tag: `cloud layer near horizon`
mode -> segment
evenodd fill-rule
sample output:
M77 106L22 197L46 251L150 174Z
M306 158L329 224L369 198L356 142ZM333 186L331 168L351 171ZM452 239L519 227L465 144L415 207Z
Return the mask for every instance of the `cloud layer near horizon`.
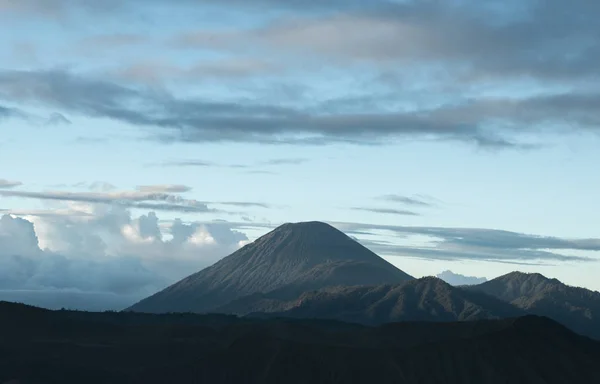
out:
M64 300L81 300L86 294L99 297L108 306L113 299L113 305L103 309L122 309L113 307L127 301L131 303L157 291L178 280L209 265L237 249L248 241L247 235L231 229L225 222L209 224L185 223L178 219L162 224L153 212L135 217L122 207L78 203L77 210L87 210L88 216L56 215L15 217L7 214L0 217L0 298L31 296L35 302L36 295L48 296L49 292L56 292L57 300L64 296L63 305L68 306Z
M480 228L456 228L378 225L374 224L333 222L332 225L347 233L360 235L368 238L362 243L382 256L402 256L430 260L466 260L499 262L513 264L538 264L568 262L600 262L596 255L600 250L600 238L580 239L565 239L557 237L543 236L500 230ZM585 256L580 255L585 252Z

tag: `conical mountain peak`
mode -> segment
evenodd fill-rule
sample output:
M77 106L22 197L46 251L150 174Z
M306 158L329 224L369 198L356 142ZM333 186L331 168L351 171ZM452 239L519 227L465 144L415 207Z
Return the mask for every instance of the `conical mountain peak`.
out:
M280 226L255 241L256 243L275 242L300 243L306 246L338 245L349 242L354 240L349 237L345 234L329 224L317 221L308 221L310 222L287 223Z
M297 295L305 291L331 286L345 286L391 284L403 282L413 278L378 256L339 230L324 222L310 221L312 222L288 223L284 224L209 267L192 275L131 307L130 310L153 312L206 312L225 305L229 302L251 294L275 292L289 296Z

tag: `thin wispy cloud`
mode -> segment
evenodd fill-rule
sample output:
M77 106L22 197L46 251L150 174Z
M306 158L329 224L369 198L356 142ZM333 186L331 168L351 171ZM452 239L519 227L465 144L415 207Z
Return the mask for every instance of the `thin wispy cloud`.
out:
M437 205L433 201L433 199L428 197L422 196L417 195L412 197L395 194L389 194L380 197L379 199L385 201L403 204L406 205L418 207L431 207Z
M153 186L143 186L134 191L108 191L84 192L50 191L43 192L16 190L0 190L0 196L42 200L73 202L80 202L96 204L107 204L130 208L160 211L166 211L186 213L213 213L240 214L209 207L209 205L218 205L238 207L247 207L269 208L267 204L259 202L245 202L227 201L205 202L182 197L177 193L189 191L188 187L177 185L155 185Z
M388 208L366 207L352 207L351 209L355 211L360 211L373 213L391 215L414 216L419 216L420 214L416 212L407 210Z
M145 186L138 186L136 189L141 192L150 193L183 193L191 191L193 188L185 185L147 185Z
M563 251L575 251L600 252L600 239L566 239L557 237L539 236L507 231L477 228L418 227L353 223L341 223L336 222L330 223L343 231L377 234L384 230L392 238L399 234L398 241L394 242L374 240L369 240L367 245L373 250L381 255L414 257L423 259L444 260L461 260L498 261L517 264L524 263L571 262L595 262L600 260L591 256L579 256L568 254ZM419 236L431 239L425 243L421 242L410 244L410 236Z
M19 181L13 181L4 179L0 179L0 189L8 189L18 187L22 185L23 183Z

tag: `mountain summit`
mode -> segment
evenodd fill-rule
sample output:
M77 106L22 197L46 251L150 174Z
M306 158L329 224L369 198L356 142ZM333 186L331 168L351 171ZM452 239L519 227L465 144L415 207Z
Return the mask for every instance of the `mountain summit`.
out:
M403 282L413 278L378 256L342 232L325 223L319 222L301 222L284 224L209 267L204 269L141 301L127 310L158 313L165 312L209 312L234 300L257 293L276 293L277 297L283 299L291 299L303 292L333 286L345 286L391 284Z
M531 273L513 272L482 284L464 288L469 290L478 291L496 297L532 314L549 317L569 327L579 333L595 338L600 340L600 292L593 291L578 287L569 286L554 278L548 278L538 273Z

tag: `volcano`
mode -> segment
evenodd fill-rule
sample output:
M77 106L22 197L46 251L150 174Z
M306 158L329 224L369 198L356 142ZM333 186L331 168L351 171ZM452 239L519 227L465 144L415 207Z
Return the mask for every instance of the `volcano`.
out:
M155 313L178 312L206 313L225 306L229 302L254 294L268 294L280 300L290 300L305 292L333 286L347 286L395 284L413 280L411 276L400 270L334 227L322 222L301 222L284 224L214 264L192 275L141 301L126 310L131 311Z

